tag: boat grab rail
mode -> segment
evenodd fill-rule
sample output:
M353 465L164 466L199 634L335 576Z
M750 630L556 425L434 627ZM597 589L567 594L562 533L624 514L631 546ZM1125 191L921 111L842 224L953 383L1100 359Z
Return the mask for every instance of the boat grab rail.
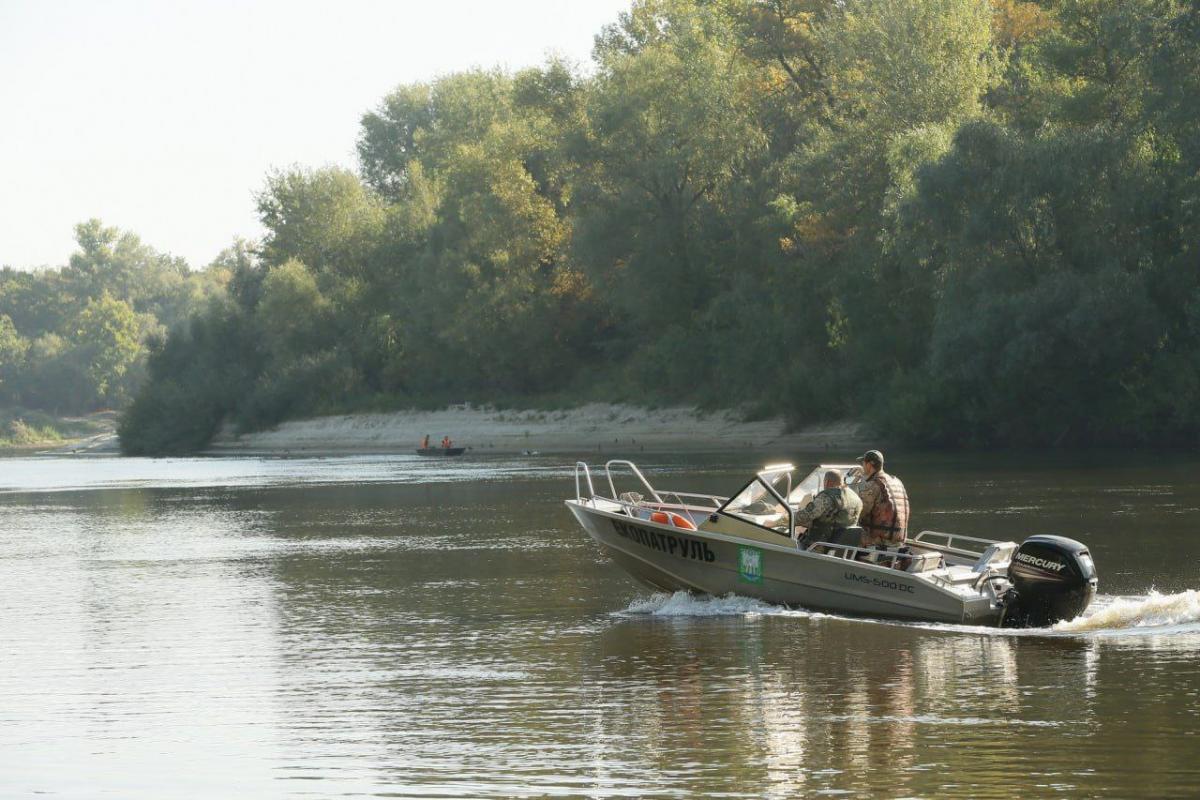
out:
M584 500L581 491L581 486L580 481L581 471L586 480L589 492L588 499L595 498L596 494L588 464L582 461L577 461L575 465L576 502L583 504Z
M907 569L900 568L896 562L912 555L891 551L881 551L875 548L866 548L821 541L813 547L834 548L841 552L818 552L817 555L827 555L844 560L860 563L867 563L901 572L908 573ZM972 573L954 577L935 571L921 572L921 576L939 586L947 588L969 584L976 590L987 581L1005 577L992 572ZM877 559L858 562L857 558L860 553L873 554Z
M612 471L613 466L623 466L628 468L638 479L657 503L663 503L662 498L649 482L640 470L633 462L626 460L611 460L605 463L606 474L612 497L617 498L618 496L613 478Z
M711 505L714 510L718 509L723 505L727 498L722 498L717 496L686 492L682 492L664 489L659 491L664 499L668 499L673 497L679 506L689 506L689 503L684 502L684 498L690 498L696 500L702 500Z
M626 505L617 494L611 470L613 466L626 466L632 471L653 498L657 505L665 507L673 505L684 509L695 507L696 503L689 503L685 500L703 501L703 506L717 510L726 502L727 498L714 495L670 490L658 490L653 487L645 476L632 462L621 460L614 460L606 463L605 468L611 494L607 499ZM576 501L580 503L598 497L588 463L581 461L576 461L575 467ZM582 490L585 483L588 491L586 499ZM675 504L668 503L669 499L675 499Z
M959 555L978 558L991 546L998 544L997 541L977 537L934 531L922 531L910 539L910 544L918 544L935 549L947 551ZM955 545L957 541L974 543L985 545L980 549L969 549ZM941 543L929 541L925 538L930 536L944 537L945 542Z
M826 552L815 552L819 555L828 555L845 560L856 560L859 554L866 554L893 560L911 558L912 554L881 550L870 546L870 548L830 542L816 542L811 548L832 548L842 551L838 553ZM867 561L861 563L870 563L885 566L876 561Z

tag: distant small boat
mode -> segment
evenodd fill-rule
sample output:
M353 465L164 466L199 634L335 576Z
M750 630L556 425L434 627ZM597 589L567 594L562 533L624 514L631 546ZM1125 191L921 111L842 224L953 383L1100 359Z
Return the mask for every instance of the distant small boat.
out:
M417 448L416 453L420 456L458 456L463 454L467 448L463 447L451 447L447 448L437 447L429 447L427 448Z

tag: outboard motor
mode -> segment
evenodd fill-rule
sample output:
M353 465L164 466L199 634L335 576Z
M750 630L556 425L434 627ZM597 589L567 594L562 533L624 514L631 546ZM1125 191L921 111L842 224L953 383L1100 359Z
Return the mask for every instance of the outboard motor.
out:
M1003 596L1005 609L1001 624L1006 627L1043 627L1079 616L1088 606L1095 595L1098 582L1094 564L1086 547L1077 541L1060 536L1036 535L1025 540L1012 557L1007 574L1013 587Z

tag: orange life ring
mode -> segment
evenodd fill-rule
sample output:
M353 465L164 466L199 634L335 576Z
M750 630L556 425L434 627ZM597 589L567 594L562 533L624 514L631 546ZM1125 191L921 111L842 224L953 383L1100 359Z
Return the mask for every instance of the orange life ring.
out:
M650 514L650 521L661 524L669 524L677 528L694 531L698 529L692 521L674 512L655 511Z

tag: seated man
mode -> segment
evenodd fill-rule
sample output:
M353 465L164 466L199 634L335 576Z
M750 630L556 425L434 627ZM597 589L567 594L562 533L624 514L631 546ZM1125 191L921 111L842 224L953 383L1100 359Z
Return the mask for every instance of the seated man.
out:
M844 485L841 473L835 470L829 470L824 477L824 489L803 509L795 514L796 525L808 528L802 543L805 548L811 548L814 544L829 541L839 532L849 527L857 525L862 506L862 502L857 494Z

